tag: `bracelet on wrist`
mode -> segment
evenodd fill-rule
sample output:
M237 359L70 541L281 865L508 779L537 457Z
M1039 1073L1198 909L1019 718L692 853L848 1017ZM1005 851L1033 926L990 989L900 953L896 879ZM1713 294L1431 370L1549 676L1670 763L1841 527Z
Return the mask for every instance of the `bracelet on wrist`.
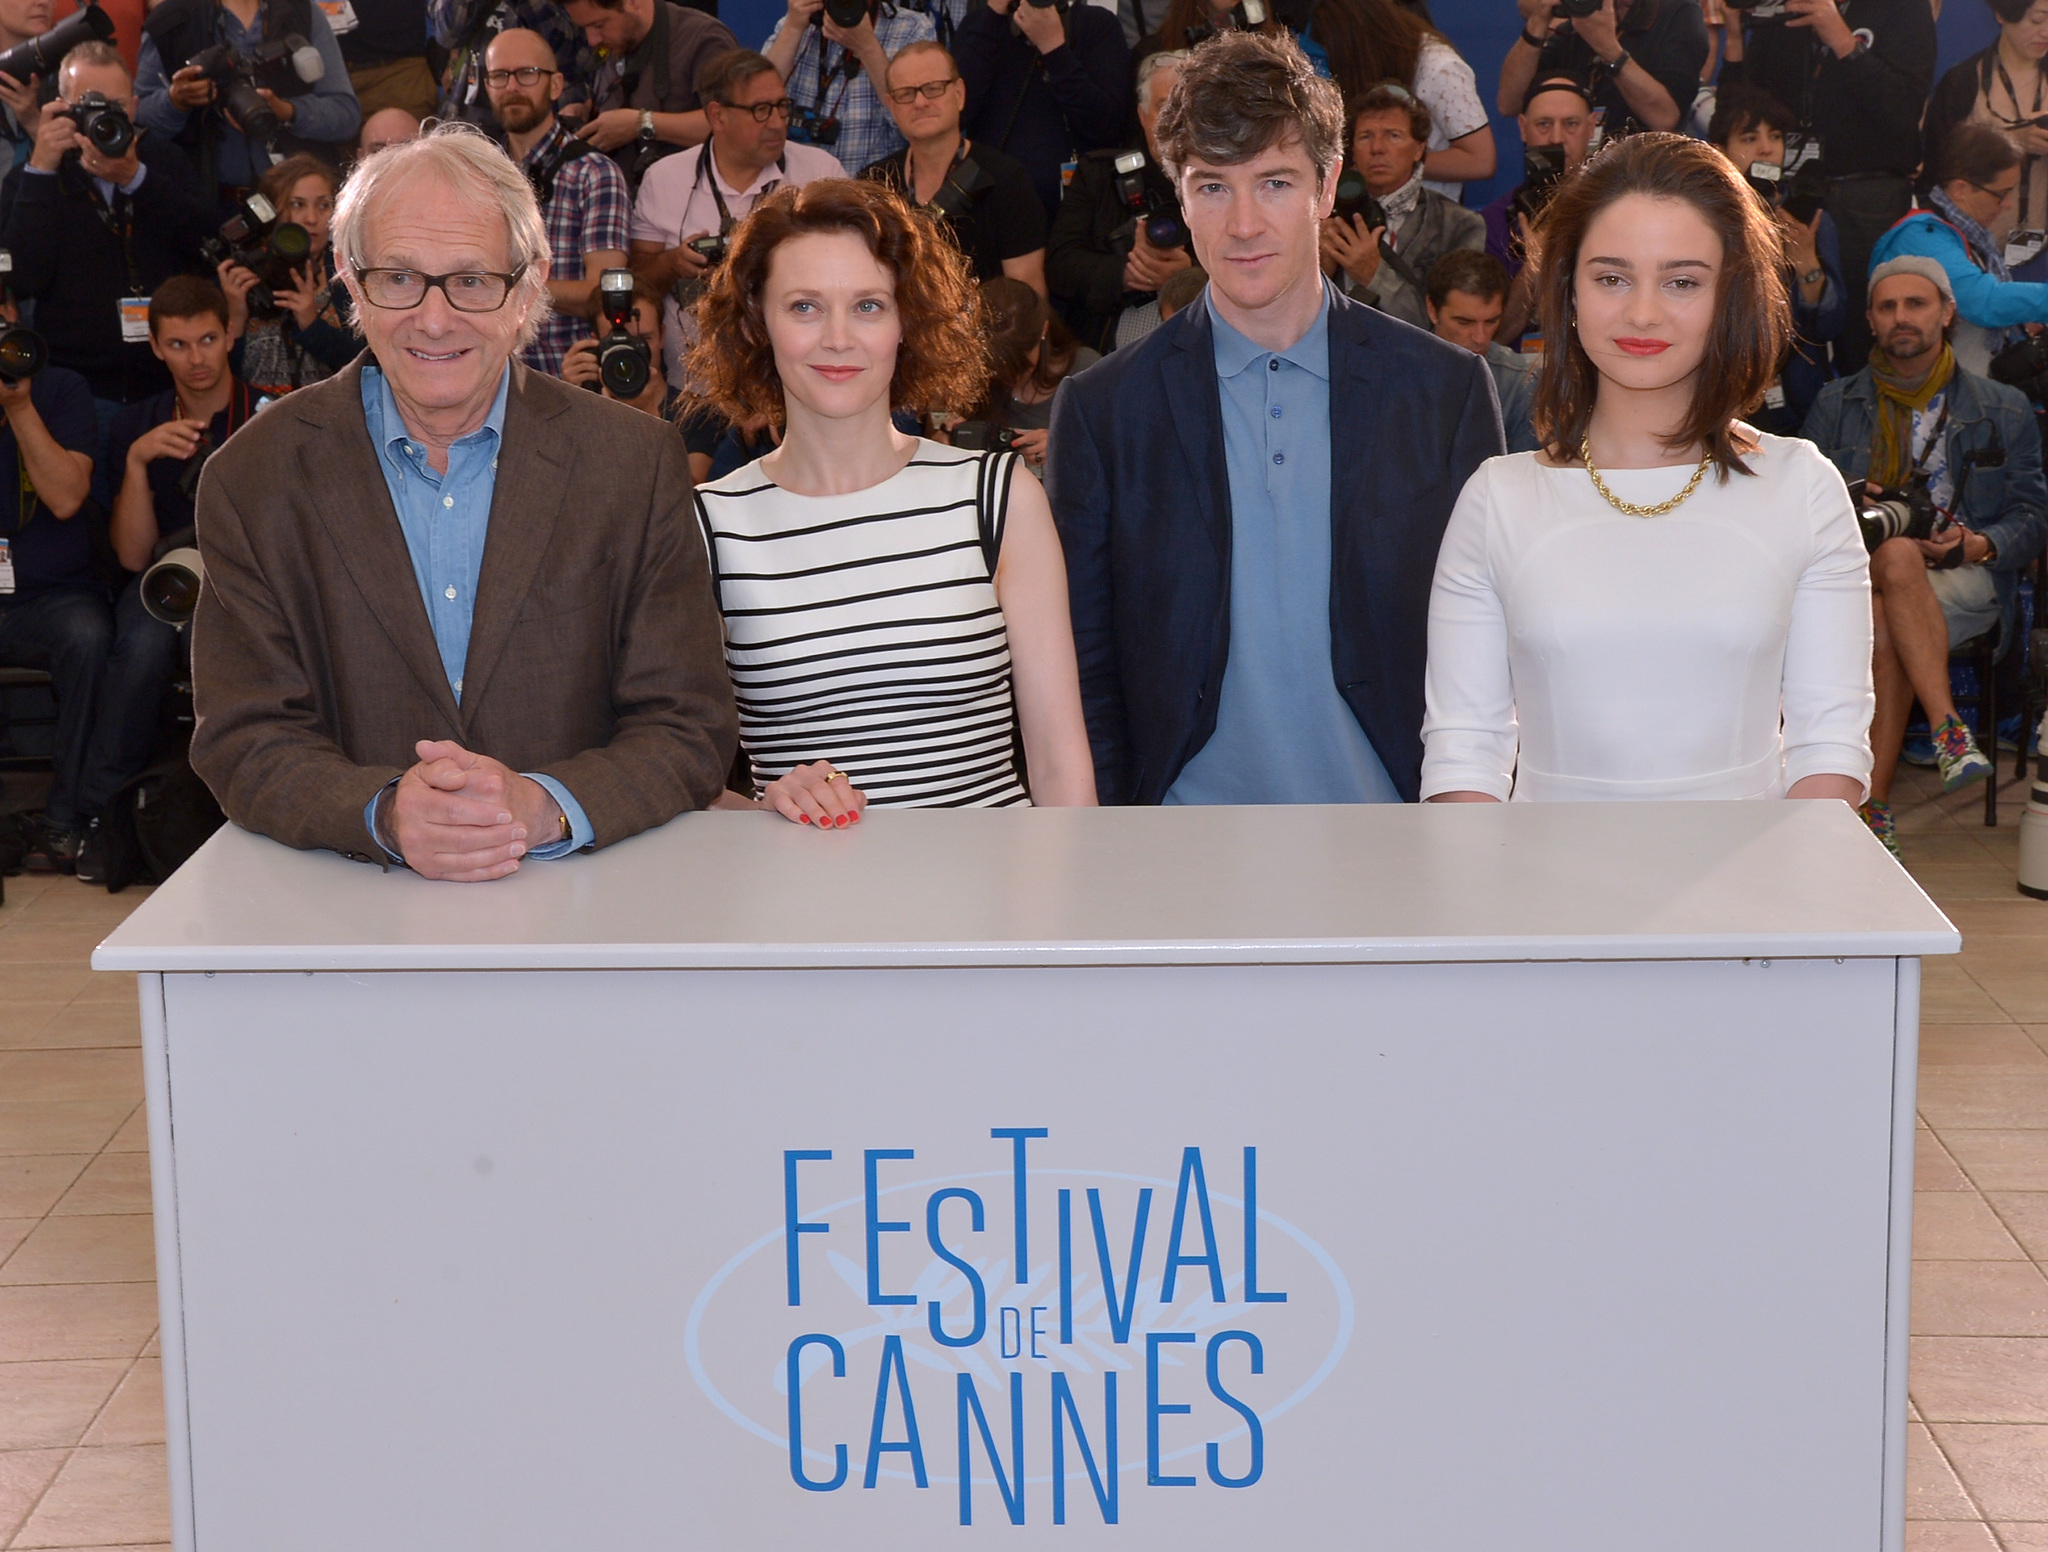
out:
M1525 28L1520 36L1520 41L1540 51L1546 47L1547 39L1532 36Z

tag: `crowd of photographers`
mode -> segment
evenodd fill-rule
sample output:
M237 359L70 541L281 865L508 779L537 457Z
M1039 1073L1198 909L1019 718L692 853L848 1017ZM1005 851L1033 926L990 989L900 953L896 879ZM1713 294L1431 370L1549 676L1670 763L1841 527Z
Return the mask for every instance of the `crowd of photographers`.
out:
M1947 648L1991 629L2013 638L2016 579L2048 538L2034 405L2048 386L2048 0L1991 0L1999 41L1935 82L1935 13L1922 0L1518 0L1523 30L1498 66L1492 107L1518 121L1524 175L1483 208L1461 197L1498 162L1477 74L1412 0L873 0L793 0L756 53L699 0L158 0L129 40L96 4L53 22L51 0L0 0L1 405L19 474L0 491L0 663L47 669L58 706L52 791L29 845L36 864L104 878L100 820L151 761L180 656L178 570L139 576L190 542L193 487L206 456L269 401L341 370L362 347L340 308L328 227L346 168L440 117L486 127L539 195L551 256L550 317L521 355L526 364L676 423L699 481L727 473L771 446L775 427L725 421L692 401L693 306L737 222L775 188L849 174L884 182L939 222L978 280L996 384L980 403L933 406L916 429L967 447L1012 447L1041 468L1061 379L1146 335L1205 283L1153 132L1190 46L1222 29L1289 30L1344 91L1349 146L1321 244L1324 272L1347 294L1488 359L1512 451L1532 449L1536 352L1523 259L1531 225L1560 181L1603 143L1641 129L1690 130L1722 150L1770 205L1781 230L1797 340L1754 419L1767 430L1812 437L1896 524L1872 558L1879 606L1879 779L1867 818L1887 838L1889 773L1914 699L1928 712L1933 757L1953 784L1982 776L1986 761L1947 694Z

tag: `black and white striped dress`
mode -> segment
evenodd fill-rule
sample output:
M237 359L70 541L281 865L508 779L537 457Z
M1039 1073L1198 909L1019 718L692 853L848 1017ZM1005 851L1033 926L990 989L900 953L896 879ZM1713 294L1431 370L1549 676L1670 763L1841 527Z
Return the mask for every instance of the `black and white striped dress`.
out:
M924 440L903 470L881 484L845 496L803 497L772 484L756 461L696 491L725 629L726 655L737 698L742 740L759 787L803 763L828 759L878 806L1013 806L1030 801L1017 771L1015 717L1007 633L993 582L1017 455L958 450Z

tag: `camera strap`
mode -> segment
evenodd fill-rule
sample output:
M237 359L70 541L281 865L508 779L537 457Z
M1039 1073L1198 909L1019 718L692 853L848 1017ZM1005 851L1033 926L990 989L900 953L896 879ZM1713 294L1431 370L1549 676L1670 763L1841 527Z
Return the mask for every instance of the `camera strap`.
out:
M2038 67L2031 110L2021 110L2016 90L2005 65L1995 48L1992 52L1998 83L2003 86L2016 116L2002 125L2008 129L2026 127L2042 115L2044 90L2048 88L2048 72ZM2022 172L2013 227L2015 231L2031 230L2030 211L2034 164L2037 159L2030 155L2022 155ZM1988 82L1982 82L1981 77L1987 109L1989 105Z
M692 198L696 183L707 183L720 219L720 235L729 235L736 222L719 185L716 169L709 166L713 155L711 141L704 142L693 182ZM786 152L775 164L781 176L771 180L758 191L756 201L777 189L787 177L787 159ZM689 202L686 198L685 209Z
M842 49L839 61L828 66L829 49L833 46L824 37L821 29L810 29L819 49L819 75L817 89L812 106L813 116L821 120L836 117L836 113L826 114L826 103L836 77L842 78L839 100L832 104L835 110L843 101L852 79L859 70L859 59L849 49Z
M116 188L112 205L100 194L97 181L87 176L87 194L96 215L120 243L128 292L130 296L146 294L133 249L134 223L132 196Z

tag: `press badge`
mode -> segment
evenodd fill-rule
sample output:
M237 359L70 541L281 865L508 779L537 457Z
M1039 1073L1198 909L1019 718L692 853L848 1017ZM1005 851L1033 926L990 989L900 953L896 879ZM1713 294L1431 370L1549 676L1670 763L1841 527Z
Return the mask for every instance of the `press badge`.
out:
M328 20L331 31L338 36L354 30L358 25L358 18L350 0L317 0L319 8Z
M121 336L124 343L145 343L150 339L148 312L150 300L148 296L119 298L118 305L120 318Z
M2048 232L2034 231L2013 231L2005 245L2004 256L2007 267L2015 269L2038 257L2048 245Z
M1061 163L1061 182L1063 191L1070 186L1078 168L1078 162L1074 160L1069 160Z
M1763 402L1766 407L1775 410L1783 410L1787 404L1787 397L1780 381L1774 381L1767 390Z
M0 538L0 595L12 595L16 590L15 570L11 558L11 546L8 540Z

